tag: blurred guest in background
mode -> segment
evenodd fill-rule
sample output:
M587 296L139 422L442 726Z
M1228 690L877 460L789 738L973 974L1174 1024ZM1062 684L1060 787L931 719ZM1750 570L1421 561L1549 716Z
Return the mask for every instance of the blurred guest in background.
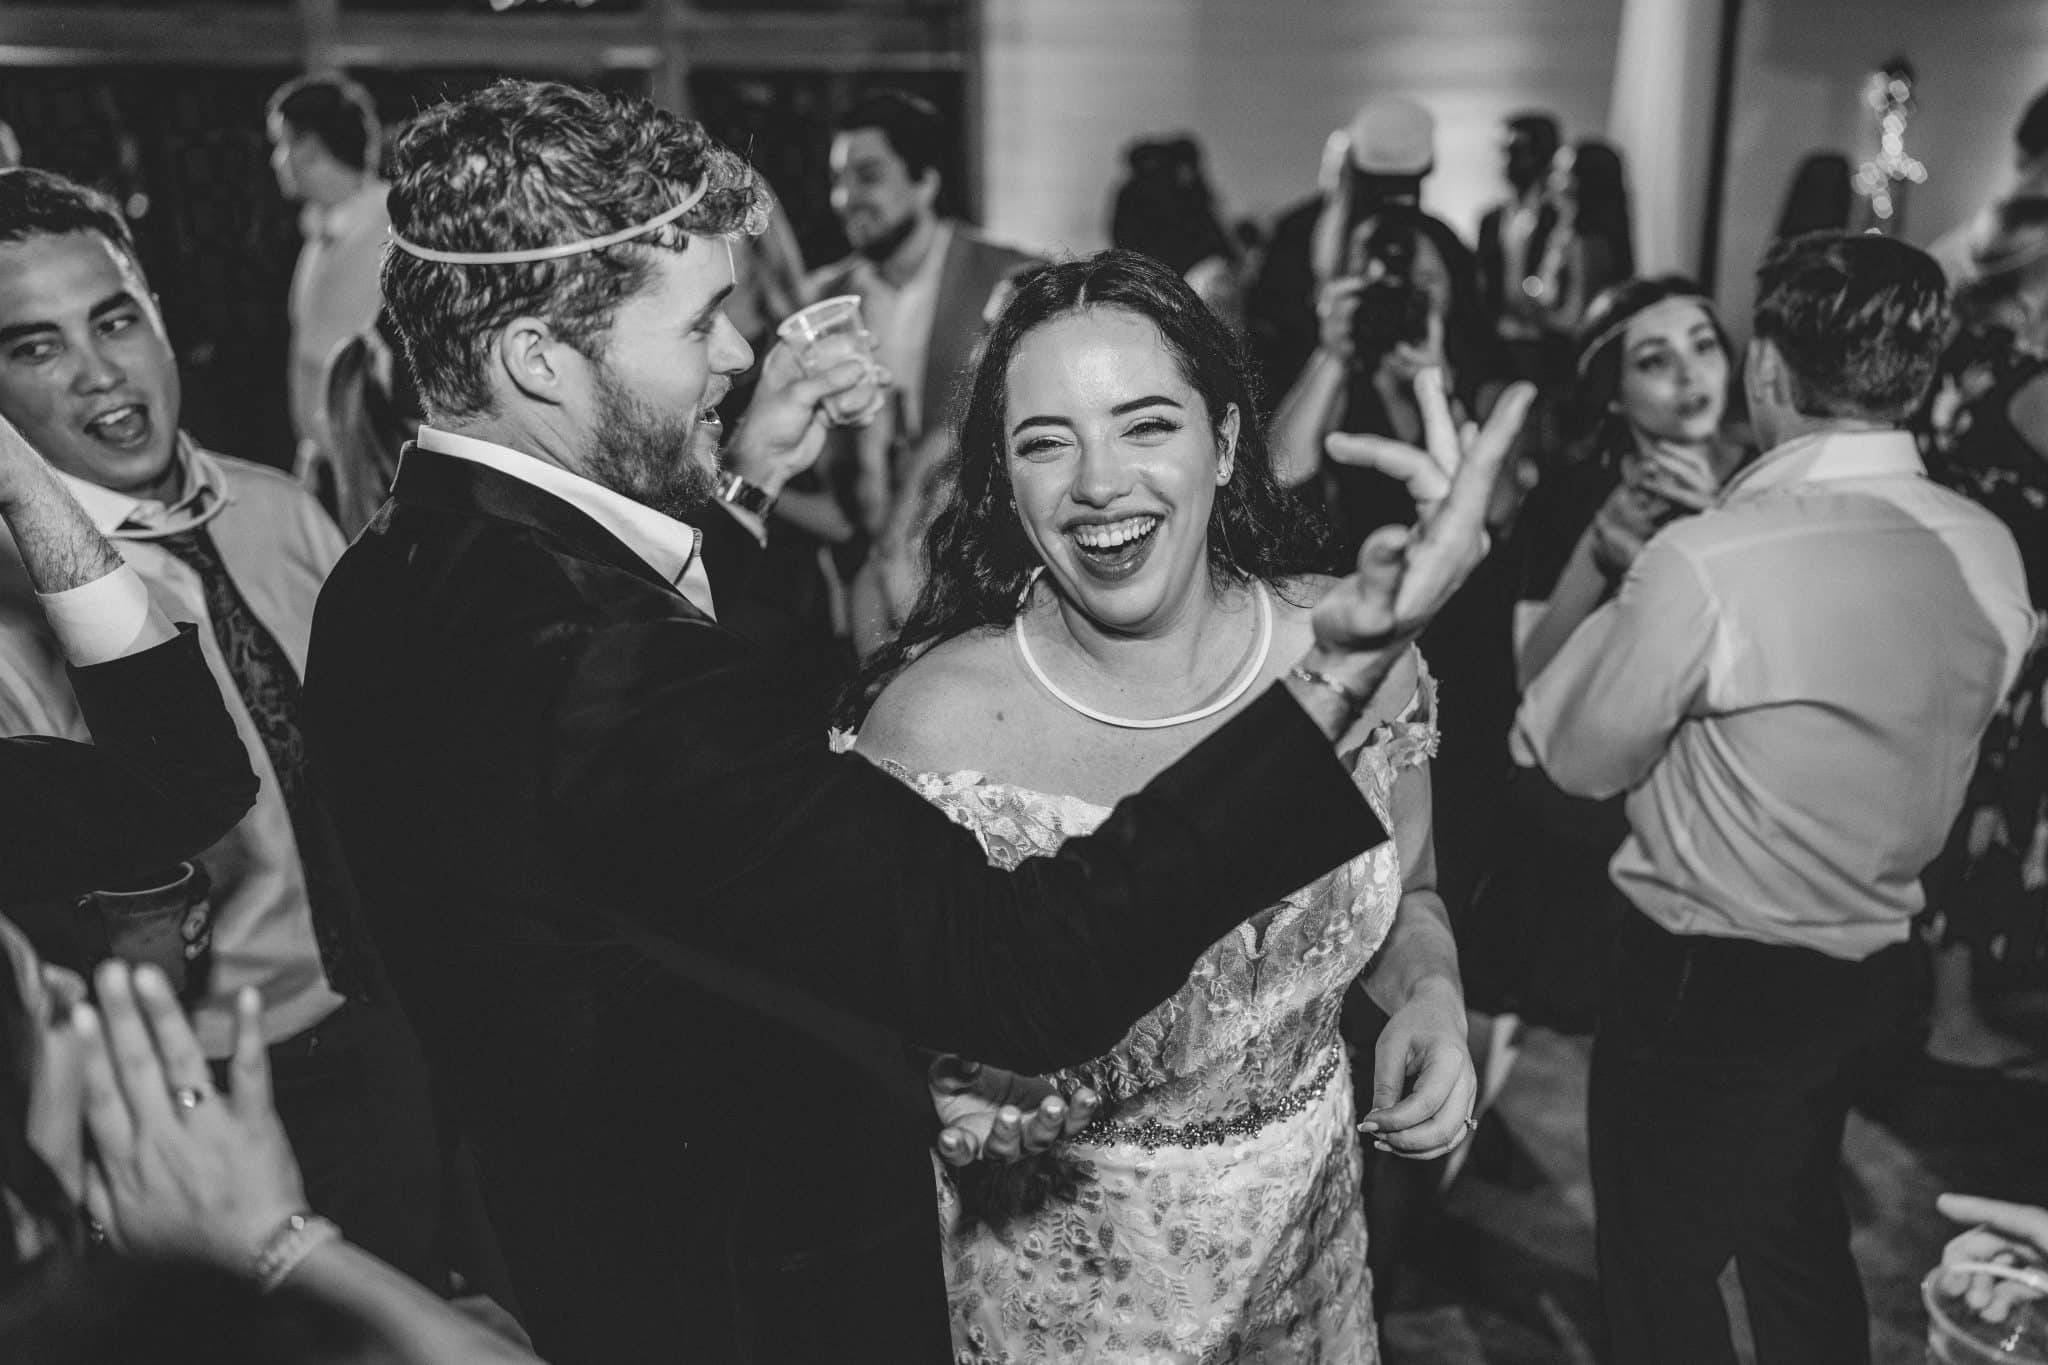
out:
M1419 206L1423 183L1435 166L1435 119L1423 105L1403 95L1378 95L1365 102L1348 126L1332 133L1325 146L1317 196L1289 208L1276 222L1261 268L1245 297L1246 325L1269 402L1290 390L1316 353L1326 320L1321 304L1321 289L1345 272L1355 229L1387 205Z
M403 447L415 437L422 417L416 392L398 341L381 309L373 327L343 342L330 359L325 377L324 422L330 455L319 490L344 537L352 540L386 499Z
M855 254L814 273L806 289L812 300L849 293L860 297L880 362L894 379L886 402L872 423L847 432L827 459L836 463L847 521L845 536L867 542L850 587L854 647L864 654L892 636L916 593L915 549L929 510L932 483L948 444L947 417L955 389L1009 278L1036 258L988 239L967 224L940 214L949 146L956 135L929 102L902 91L885 90L868 96L837 118L831 150L832 200Z
M1576 331L1588 304L1605 288L1634 274L1633 231L1623 166L1619 152L1607 142L1588 139L1558 150L1549 170L1546 195L1555 212L1555 226L1518 290L1507 294L1507 308L1538 335L1567 338Z
M1319 344L1304 372L1278 405L1272 424L1273 459L1283 486L1308 488L1327 505L1334 528L1332 565L1348 562L1373 529L1412 518L1413 504L1401 483L1371 468L1357 468L1325 457L1324 439L1332 432L1378 436L1413 445L1424 436L1422 410L1415 395L1415 379L1426 370L1440 371L1456 422L1484 418L1504 381L1495 337L1479 306L1477 278L1470 253L1449 227L1409 202L1395 201L1372 208L1349 230L1341 269L1319 292Z
M1116 193L1110 229L1111 246L1145 253L1180 273L1219 317L1234 328L1242 324L1242 290L1238 275L1239 249L1217 215L1215 197L1204 171L1201 146L1190 136L1134 142L1125 152L1128 175Z
M2038 640L2032 657L1989 729L1957 826L1943 855L1928 872L1929 933L1936 950L1927 1056L1939 1063L1989 1074L2020 1074L2048 1080L2042 1057L2028 1043L1995 1029L1977 1000L1979 964L2003 971L2009 980L2038 982L2048 959L2048 652ZM1921 437L1932 474L1997 515L2017 538L2034 608L2048 614L2048 196L2010 200L1999 209L1992 234L1977 245L1970 281L1956 294L1957 333L1948 349Z
M1516 724L1516 749L1567 792L1598 799L1626 792L1630 834L1611 871L1634 909L1621 925L1593 1055L1589 1115L1600 1278L1615 1359L1634 1362L1727 1361L1747 1346L1761 1360L1867 1362L1870 1334L1836 1169L1855 1080L1904 1007L1912 973L1905 941L1922 902L1919 878L1954 822L1984 729L2018 672L2035 625L2013 537L1988 512L1929 482L1905 424L1919 408L1935 375L1948 319L1945 280L1927 255L1886 237L1818 233L1778 246L1760 269L1754 335L1744 370L1749 409L1767 453L1730 483L1712 509L1663 528L1637 555L1615 598L1593 613L1531 682Z
M1802 159L1788 187L1784 203L1773 238L1774 243L1816 231L1842 230L1848 227L1852 208L1852 181L1848 158L1839 152L1814 152Z
M168 337L124 220L103 196L42 170L0 171L0 411L55 466L73 495L136 571L165 616L200 623L201 644L262 786L251 814L203 855L213 883L213 969L194 1016L208 1055L225 1058L233 1035L233 1002L244 985L260 988L280 1110L308 1169L314 1204L387 1259L429 1283L437 1279L431 1246L439 1210L437 1158L423 1066L366 935L355 886L308 770L298 688L317 591L344 544L319 506L284 473L202 450L180 431L179 377ZM86 724L57 642L43 621L19 558L10 547L0 571L0 733L87 737Z
M1551 167L1562 143L1558 120L1548 113L1534 112L1513 115L1504 124L1502 147L1504 175L1512 193L1506 201L1488 210L1480 222L1477 253L1482 308L1498 328L1512 372L1549 392L1568 379L1569 351L1554 335L1537 326L1524 310L1525 285L1533 278L1558 224L1558 205L1548 191Z
M6 122L0 119L0 170L8 169L20 166L23 162L22 150L17 136L13 128Z
M958 219L939 215L948 191L943 178L952 133L930 103L902 91L880 91L838 118L832 149L833 204L856 254L811 276L807 293L813 299L849 292L861 296L880 359L895 385L878 419L845 440L856 449L850 500L858 534L871 542L850 589L854 645L862 655L890 637L916 591L915 548L930 507L931 484L949 442L946 420L955 389L1009 277L1035 260L1030 255L987 239Z
M2031 101L2013 128L2012 141L2013 172L2011 181L1977 215L1940 236L1929 248L1954 288L1968 283L1977 273L1976 255L1997 232L2000 206L2008 199L2048 196L2048 87L2044 87Z
M372 330L379 306L378 271L389 225L384 202L387 186L378 173L381 130L372 99L360 85L342 75L328 74L301 77L276 90L266 106L266 130L272 146L271 164L284 199L302 205L300 225L304 241L290 290L291 350L288 372L290 409L299 446L295 464L303 480L334 507L333 487L345 478L361 479L332 469L335 453L326 420L328 366L338 347Z
M1486 1099L1498 1093L1521 1021L1580 1035L1595 1028L1608 950L1628 906L1606 871L1628 828L1619 800L1590 801L1561 792L1537 771L1515 769L1507 745L1521 679L1534 677L1588 616L1611 597L1643 544L1664 525L1709 506L1746 452L1727 422L1733 370L1729 343L1712 305L1689 279L1667 276L1616 284L1593 302L1580 329L1576 387L1562 409L1572 434L1568 448L1544 452L1534 487L1494 548L1499 580L1484 619L1500 672L1463 680L1446 668L1446 697L1463 697L1477 734L1456 730L1446 739L1446 760L1465 747L1482 749L1463 764L1440 762L1439 790L1459 801L1473 823L1498 833L1484 845L1460 844L1480 888L1460 926L1461 956L1467 966ZM1448 611L1433 630L1463 619Z

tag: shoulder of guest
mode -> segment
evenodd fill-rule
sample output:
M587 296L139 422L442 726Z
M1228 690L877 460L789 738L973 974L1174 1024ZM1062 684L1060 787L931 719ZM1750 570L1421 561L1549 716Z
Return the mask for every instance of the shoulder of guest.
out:
M343 538L316 497L290 473L274 467L210 451L201 452L220 473L231 501L245 512L271 523L274 530L282 534L288 525L299 530L321 547L322 553L338 554Z
M202 448L197 448L204 458L220 470L232 494L238 499L273 500L295 504L301 501L315 501L298 480L289 473L276 467Z
M1032 251L1019 244L1000 240L971 225L955 220L950 223L954 240L961 245L993 258L1008 272L1014 272L1044 263L1047 259L1043 254Z
M991 724L1000 714L1015 673L1008 663L1008 631L986 626L943 641L921 655L889 681L860 726L860 748L874 757L886 757L917 771L949 771L968 765L953 759L973 744L986 753L986 736Z

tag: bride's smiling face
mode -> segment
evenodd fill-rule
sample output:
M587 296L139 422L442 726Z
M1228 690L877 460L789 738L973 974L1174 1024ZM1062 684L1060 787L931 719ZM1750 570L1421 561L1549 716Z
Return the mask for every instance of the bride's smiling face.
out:
M1233 405L1216 421L1153 322L1126 309L1098 306L1067 314L1038 327L1022 340L1008 366L1004 437L1007 467L1023 529L1063 597L1106 631L1130 635L1152 634L1177 620L1194 593L1208 585L1208 527L1217 489L1230 477L1240 415Z

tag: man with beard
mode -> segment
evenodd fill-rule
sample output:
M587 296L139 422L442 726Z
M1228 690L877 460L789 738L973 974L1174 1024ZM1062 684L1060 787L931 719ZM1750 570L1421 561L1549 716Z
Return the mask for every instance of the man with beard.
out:
M915 594L914 562L928 498L926 485L946 452L948 408L956 382L970 364L985 325L1000 305L1006 279L1039 259L987 239L963 222L941 215L950 131L931 103L902 91L880 91L858 102L837 121L830 151L831 201L855 254L813 274L806 288L811 300L847 294L860 296L880 362L894 375L894 392L869 424L845 436L828 456L853 534L872 541L851 587L853 641L862 655L893 635Z
M867 382L859 362L809 377L778 347L716 477L710 410L753 356L721 309L734 281L728 239L762 229L768 201L751 169L697 126L640 101L549 84L504 82L426 113L396 140L385 295L429 416L384 508L343 557L320 597L307 690L314 752L375 909L378 940L478 1152L487 1199L539 1352L551 1361L949 1359L932 1192L933 1101L902 1040L1037 1075L1100 1053L1181 981L1199 954L1258 909L1384 835L1332 751L1395 658L1479 557L1483 503L1508 445L1500 422L1461 457L1446 417L1436 458L1459 472L1423 529L1386 538L1317 606L1317 644L1297 671L1059 855L998 872L973 837L884 771L828 748L825 717L790 670L723 622L731 562L703 569L698 530L732 505L757 514L823 447L826 400Z
M250 985L261 991L278 1109L305 1170L313 1209L344 1225L357 1243L426 1282L435 1281L439 1167L423 1065L367 940L354 883L306 764L299 685L317 592L344 542L314 500L282 472L205 451L181 431L178 364L125 221L106 197L45 170L0 170L0 414L17 427L142 580L164 617L197 623L198 642L261 784L252 810L197 859L212 880L212 970L191 1004L199 1040L215 1061L231 1055L237 992ZM0 734L89 738L85 717L16 545L0 537ZM67 902L24 920L78 915Z

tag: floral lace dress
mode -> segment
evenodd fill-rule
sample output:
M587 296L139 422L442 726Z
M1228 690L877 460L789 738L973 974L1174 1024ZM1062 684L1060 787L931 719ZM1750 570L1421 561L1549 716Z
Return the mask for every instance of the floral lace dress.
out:
M1263 911L1204 953L1181 990L1138 1022L1112 1052L1054 1077L1065 1093L1088 1085L1105 1099L1098 1119L1065 1150L1088 1174L1075 1198L994 1228L966 1217L946 1168L934 1159L956 1359L964 1365L1112 1360L1140 1362L1376 1362L1352 1085L1337 1027L1343 995L1388 935L1401 895L1400 861L1390 840ZM1096 828L1109 810L1078 798L1007 785L973 772L913 773L887 762L883 766L977 835L994 864L1008 868ZM1396 771L1422 763L1436 748L1434 685L1426 675L1413 703L1352 757L1354 779L1388 830Z

